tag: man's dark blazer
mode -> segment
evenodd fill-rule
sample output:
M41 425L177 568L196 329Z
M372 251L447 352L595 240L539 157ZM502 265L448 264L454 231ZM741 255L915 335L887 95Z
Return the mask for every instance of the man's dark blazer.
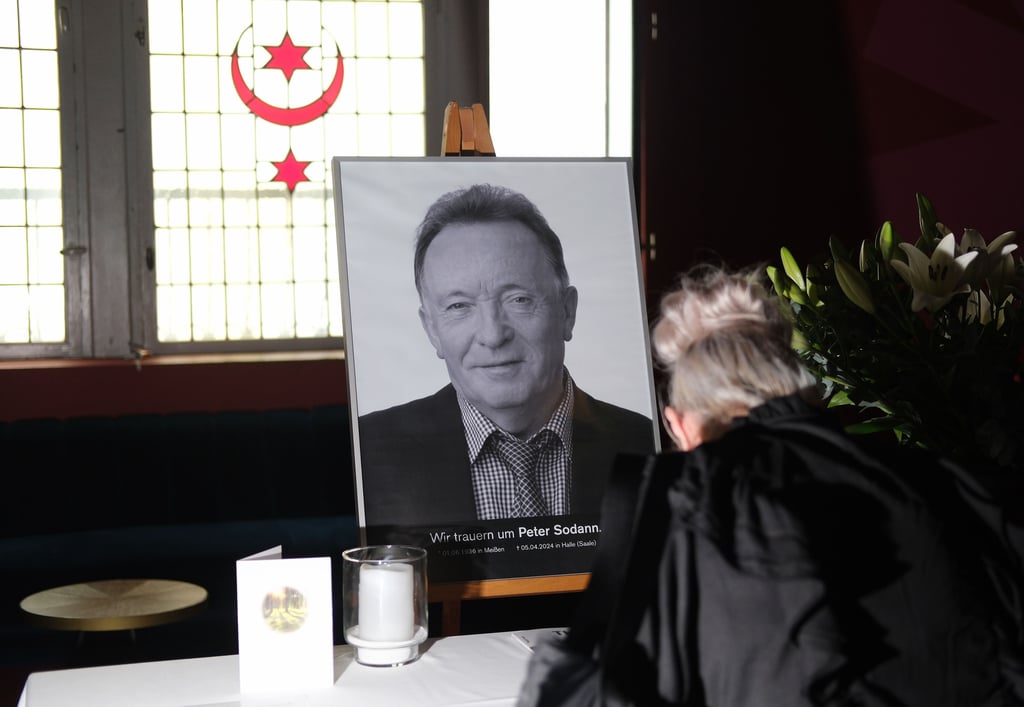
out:
M477 520L466 439L456 392L450 383L433 395L359 417L358 426L365 519L367 526L421 525L454 523ZM640 414L598 400L576 388L573 404L572 437L573 478L570 511L574 513L599 513L605 485L615 454L619 452L649 453L655 449L655 431L652 420Z

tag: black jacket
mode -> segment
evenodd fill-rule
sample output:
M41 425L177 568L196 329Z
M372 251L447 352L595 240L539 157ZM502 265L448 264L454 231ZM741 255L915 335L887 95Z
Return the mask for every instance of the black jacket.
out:
M756 408L718 440L672 456L674 480L668 493L669 519L659 563L647 594L624 600L644 602L643 622L629 659L613 667L615 683L638 704L677 704L740 707L798 707L804 705L876 705L918 707L1024 705L1012 682L1020 677L1008 663L1020 655L1013 624L1004 613L988 572L1001 549L962 504L948 466L923 452L901 448L874 455L843 433L830 415L790 396Z

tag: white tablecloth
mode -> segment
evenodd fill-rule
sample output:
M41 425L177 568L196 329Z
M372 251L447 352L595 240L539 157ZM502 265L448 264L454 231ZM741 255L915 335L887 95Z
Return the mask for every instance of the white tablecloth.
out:
M420 659L400 667L367 667L354 662L350 646L335 647L335 686L296 694L239 694L238 655L31 673L27 680L18 707L144 707L251 707L306 706L381 707L474 705L492 707L514 705L531 653L509 633L493 633L430 639L422 645Z

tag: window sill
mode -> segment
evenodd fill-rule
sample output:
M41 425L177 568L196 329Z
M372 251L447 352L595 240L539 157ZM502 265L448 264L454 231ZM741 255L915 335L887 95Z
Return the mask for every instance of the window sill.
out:
M343 351L164 355L133 359L52 359L0 361L0 421L27 419L174 413L290 409L347 404L347 383Z
M70 358L20 359L0 360L0 371L19 370L124 367L236 364L251 363L279 363L332 360L344 360L344 350L318 350L310 351L259 352L202 354L166 354L145 356L140 358Z

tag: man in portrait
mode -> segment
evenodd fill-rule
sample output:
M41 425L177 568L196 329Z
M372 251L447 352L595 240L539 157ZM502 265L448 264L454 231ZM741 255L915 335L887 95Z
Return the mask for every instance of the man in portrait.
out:
M451 382L432 395L358 417L365 522L368 526L423 525L598 512L613 458L619 452L652 452L655 447L655 430L649 417L596 399L582 390L565 366L565 344L572 339L579 294L570 283L560 240L536 206L523 195L505 187L479 184L445 194L431 205L416 234L413 275L420 300L419 317L430 343L446 367Z

